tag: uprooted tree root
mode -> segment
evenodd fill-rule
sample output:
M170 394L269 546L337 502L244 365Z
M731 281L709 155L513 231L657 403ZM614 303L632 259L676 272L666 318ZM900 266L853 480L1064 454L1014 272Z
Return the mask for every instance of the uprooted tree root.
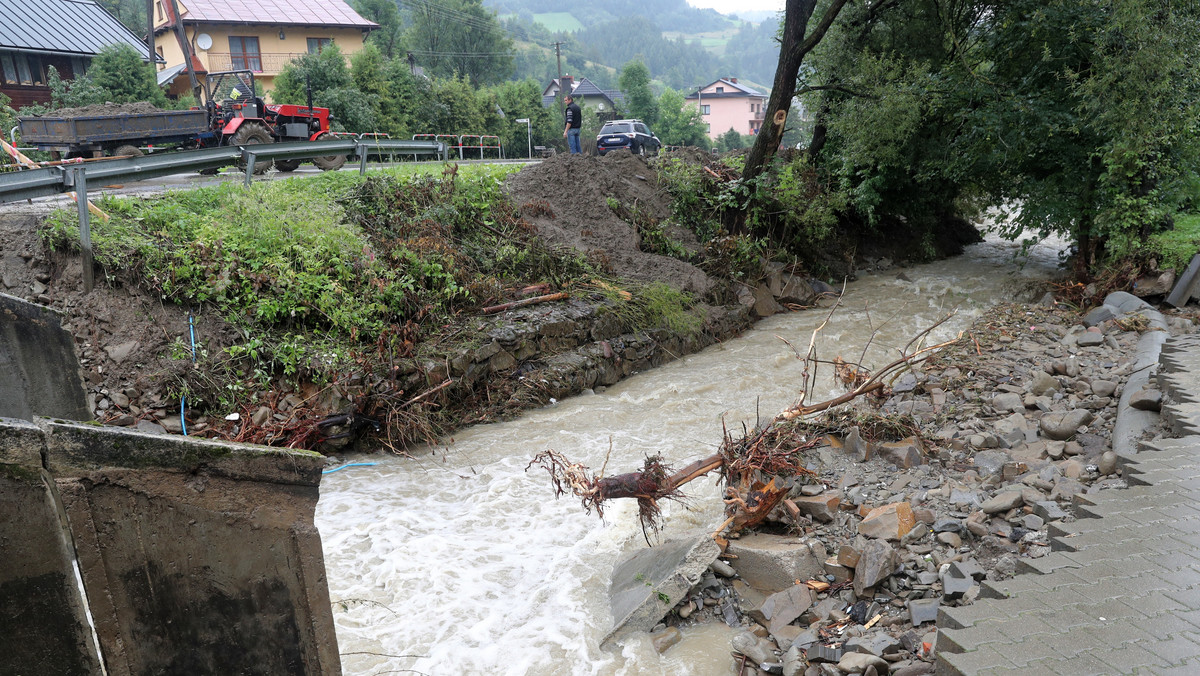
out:
M942 349L962 341L961 333L956 339L931 346L921 346L932 330L953 316L948 315L921 332L900 350L901 356L873 373L856 363L848 363L839 357L830 362L816 358L815 336L827 324L828 318L815 330L807 352L796 357L806 362L799 402L781 412L770 423L751 432L743 427L743 435L735 440L726 428L718 454L696 461L675 473L656 456L646 457L642 470L605 478L603 466L596 475L585 465L572 462L552 448L536 455L525 470L539 465L549 472L557 498L569 493L579 498L588 514L594 509L602 519L606 500L631 497L638 500L640 523L649 545L649 534L661 530L660 500L685 501L680 486L719 468L725 488L726 520L713 536L729 528L735 531L759 525L783 501L796 478L816 477L806 466L805 452L818 446L823 435L803 433L803 418L824 412L865 395L886 396L894 379ZM838 397L805 405L820 364L832 365L839 380L851 390Z

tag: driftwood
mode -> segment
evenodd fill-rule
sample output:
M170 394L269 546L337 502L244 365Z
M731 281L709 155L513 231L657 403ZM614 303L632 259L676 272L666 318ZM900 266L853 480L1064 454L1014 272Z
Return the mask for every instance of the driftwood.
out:
M594 509L602 518L604 502L612 499L631 498L639 502L639 517L648 543L650 532L660 529L659 500L686 500L680 488L685 484L718 469L726 486L724 497L727 519L714 537L727 527L738 530L759 524L784 501L790 488L780 479L814 474L805 467L804 452L816 446L820 438L796 440L795 436L778 432L780 426L798 418L827 410L867 395L884 395L895 378L941 349L963 338L919 348L931 331L949 319L953 312L919 333L902 349L900 357L872 373L860 365L837 358L829 363L816 358L815 343L817 335L827 324L837 304L813 334L807 353L796 356L806 362L799 402L781 412L767 425L734 440L727 429L719 453L696 461L675 472L657 456L646 457L642 470L611 476L603 475L608 460L596 475L583 465L571 462L559 452L549 449L535 456L525 470L536 465L548 470L557 497L570 493L579 498L588 513ZM832 364L837 377L852 390L823 402L803 404L813 390L817 368L823 363Z
M540 303L567 299L570 295L566 292L555 293L538 296L487 307L481 309L481 314L494 314L517 308Z

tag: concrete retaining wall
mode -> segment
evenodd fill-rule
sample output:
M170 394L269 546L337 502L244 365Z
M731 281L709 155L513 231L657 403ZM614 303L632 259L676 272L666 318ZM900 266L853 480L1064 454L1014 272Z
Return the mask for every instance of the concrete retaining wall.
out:
M0 416L30 420L35 414L77 420L91 420L82 386L78 359L75 353L73 336L62 328L57 314L48 308L0 293Z
M320 542L313 521L323 458L316 454L197 440L43 419L37 425L11 420L0 421L0 530L6 558L0 577L0 621L21 626L17 637L0 624L0 674L59 673L99 674L87 622L80 609L69 549L62 543L61 511L68 525L108 675L175 673L244 674L340 674L340 668ZM31 591L50 605L15 616L2 610L29 607ZM62 654L67 661L31 670L38 656ZM10 548L31 563L7 565Z

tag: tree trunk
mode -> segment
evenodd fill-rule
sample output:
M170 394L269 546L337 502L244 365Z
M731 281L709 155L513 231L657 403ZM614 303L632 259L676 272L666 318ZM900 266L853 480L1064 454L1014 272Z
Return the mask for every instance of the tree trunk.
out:
M819 42L848 0L833 0L816 29L806 37L809 21L817 4L816 0L786 0L784 25L777 68L764 122L748 155L742 177L747 182L761 174L774 156L782 139L795 89L799 71L805 57Z

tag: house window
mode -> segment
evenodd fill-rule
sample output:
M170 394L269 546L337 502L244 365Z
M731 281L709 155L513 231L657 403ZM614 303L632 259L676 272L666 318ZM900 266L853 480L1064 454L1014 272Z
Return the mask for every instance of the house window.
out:
M316 54L333 43L332 38L311 38L307 38L307 51L311 54Z
M12 84L18 84L19 82L12 53L0 53L0 66L2 66L3 79L5 83Z
M161 21L165 19L165 14L164 7L161 1L155 3L156 15L158 21Z
M716 93L721 94L719 93L724 93L724 87L717 87L716 89Z
M262 72L262 63L258 37L248 37L232 36L229 38L232 70L248 69L257 72Z
M711 112L711 106L707 104L703 104L700 106L701 110L701 115L709 115Z

